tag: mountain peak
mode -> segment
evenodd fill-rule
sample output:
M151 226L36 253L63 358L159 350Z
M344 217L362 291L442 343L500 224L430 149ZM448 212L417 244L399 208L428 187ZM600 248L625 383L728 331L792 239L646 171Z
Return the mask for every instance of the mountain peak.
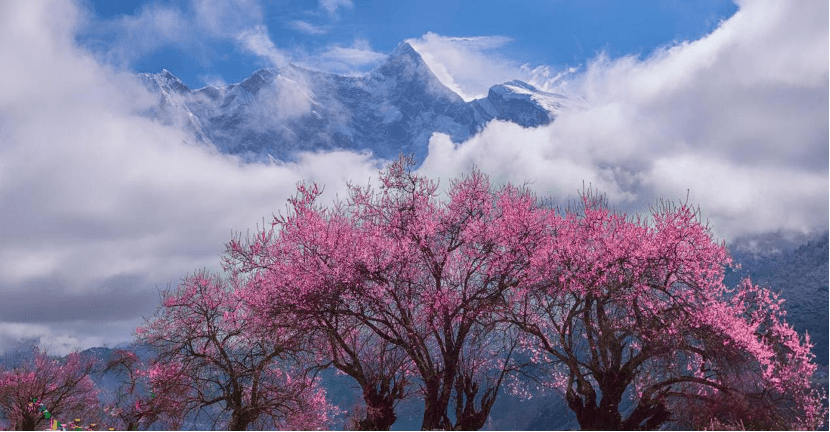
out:
M422 57L408 42L404 41L399 44L386 60L374 69L371 74L374 78L399 84L418 82L419 91L429 91L442 95L442 97L454 99L460 97L442 84Z
M242 81L239 86L252 94L256 93L263 87L274 81L275 77L279 74L278 70L271 68L263 68L256 71L249 77Z
M399 44L392 52L383 63L376 67L375 71L385 76L398 75L403 71L407 70L411 71L415 69L430 70L421 56L409 43L404 41Z
M378 66L371 72L370 76L378 85L395 89L394 93L396 100L414 100L428 94L432 97L436 97L440 100L452 103L463 103L463 99L441 82L419 53L408 42L401 42L382 64Z
M191 90L176 76L166 69L162 69L162 71L158 73L143 73L139 75L144 82L153 88L153 86L178 93L185 93Z
M526 90L535 92L539 90L534 86L530 84L520 80L513 80L503 84L504 86L517 87Z
M421 55L412 47L410 43L403 41L397 45L397 46L389 56L391 58L408 57L412 59L418 61L422 61Z
M172 86L183 87L187 88L185 84L176 76L172 73L166 69L162 69L162 71L158 74L159 78L163 80Z

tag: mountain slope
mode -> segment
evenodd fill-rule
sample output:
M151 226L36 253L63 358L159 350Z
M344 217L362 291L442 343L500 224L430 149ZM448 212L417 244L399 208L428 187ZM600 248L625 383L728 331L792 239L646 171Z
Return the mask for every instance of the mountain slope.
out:
M249 160L266 160L270 157L289 161L296 152L342 149L372 152L375 157L393 159L401 152L414 154L419 161L425 159L430 136L436 132L447 134L456 142L463 141L481 130L487 122L495 119L513 122L526 127L535 127L550 123L568 104L566 97L540 91L526 83L515 81L492 87L486 98L467 102L440 82L420 56L408 43L401 43L385 61L368 74L355 77L312 71L291 65L278 69L261 69L242 82L219 88L211 86L196 90L189 89L167 70L157 74L140 74L147 88L159 95L159 106L147 114L165 123L182 125L192 131L197 140L214 145L220 152L240 155Z
M749 276L755 284L770 286L785 299L784 308L787 312L786 319L800 334L808 332L812 341L815 345L813 349L818 364L828 365L828 315L830 276L828 248L828 232L811 239L802 239L803 243L797 246L773 234L751 239L741 239L729 247L735 263L740 263L741 268L728 271L725 280L728 286L735 286L744 277Z

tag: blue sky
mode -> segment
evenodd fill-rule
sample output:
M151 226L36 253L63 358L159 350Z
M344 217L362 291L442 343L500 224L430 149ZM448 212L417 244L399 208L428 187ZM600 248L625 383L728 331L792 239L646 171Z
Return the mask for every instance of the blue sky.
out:
M268 0L262 2L234 1L212 2L218 16L211 25L224 26L228 33L193 24L207 12L203 2L182 0L172 2L99 0L85 5L92 15L92 22L79 39L104 56L146 39L159 38L149 46L115 59L130 70L155 73L166 67L193 89L215 82L239 82L260 67L273 65L240 46L238 35L252 27L263 26L275 47L286 55L290 61L338 73L361 72L367 70L401 41L420 38L429 33L444 37L484 37L496 41L487 51L514 62L535 67L545 65L557 70L582 66L601 51L612 57L649 54L658 47L684 40L694 40L711 31L723 20L735 13L737 6L730 0L569 1L565 0L493 1L452 1L430 0L409 1L339 0L318 1ZM163 31L146 34L125 24L128 20L153 15L152 11L169 11L174 18L165 24L157 17L149 27L158 26ZM190 34L162 36L172 26L186 26ZM332 57L332 48L341 48L338 61L321 62L318 57Z
M158 290L199 269L220 270L220 257L232 235L268 222L304 180L325 186L324 203L346 195L346 183L366 184L386 162L366 154L341 151L300 154L294 163L250 164L192 143L191 132L177 124L162 124L142 115L159 103L134 74L169 69L191 87L235 83L260 68L288 63L344 74L367 72L403 40L410 41L441 81L467 100L480 96L492 85L517 78L580 101L545 127L527 128L495 120L466 142L454 143L445 135L433 134L420 172L445 183L477 166L496 183L529 184L539 196L565 202L587 183L606 194L616 209L644 213L657 199L684 200L699 205L716 238L727 240L770 233L807 236L827 232L830 203L830 36L826 0L481 1L199 0L136 2L105 0L0 0L0 155L0 352L26 339L36 339L54 353L131 341L131 332L158 304Z

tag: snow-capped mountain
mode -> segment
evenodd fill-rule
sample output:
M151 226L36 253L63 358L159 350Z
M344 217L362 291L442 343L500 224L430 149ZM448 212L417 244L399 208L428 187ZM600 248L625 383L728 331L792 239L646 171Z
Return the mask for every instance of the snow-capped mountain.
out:
M468 102L442 84L415 50L406 42L399 45L385 61L369 73L361 76L344 76L308 70L292 65L277 69L261 69L240 83L219 87L210 86L192 91L167 70L156 74L141 74L141 79L150 90L159 94L160 104L148 114L163 122L181 124L192 130L198 140L213 145L221 152L242 155L248 160L290 159L296 151L322 151L340 149L372 152L374 156L390 159L401 153L414 154L420 162L426 155L429 137L435 132L448 134L455 142L463 141L483 129L485 124L494 119L509 121L527 127L549 124L568 104L568 99L561 95L543 92L524 82L514 81L491 87L488 97Z

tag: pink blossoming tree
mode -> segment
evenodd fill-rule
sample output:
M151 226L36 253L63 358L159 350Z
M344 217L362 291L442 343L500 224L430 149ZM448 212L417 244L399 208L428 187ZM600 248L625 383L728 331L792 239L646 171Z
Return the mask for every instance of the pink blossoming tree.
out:
M184 417L190 414L212 416L214 426L224 424L230 430L244 430L250 427L273 429L327 429L333 410L326 401L324 391L296 365L294 356L300 352L306 337L302 327L285 327L279 337L272 334L265 338L260 329L251 325L249 313L234 289L218 276L202 272L189 277L176 289L165 292L160 309L147 326L137 329L138 340L155 348L157 355L147 373L154 394L168 401Z
M273 320L274 312L287 304L295 310L313 312L317 319L342 320L346 327L327 326L332 336L349 341L329 351L330 358L340 369L356 378L364 389L364 398L371 409L371 394L350 367L367 364L369 351L357 352L354 345L374 340L390 357L391 364L404 368L387 370L386 379L374 382L391 400L400 392L393 387L407 382L406 370L414 377L424 401L423 429L478 429L483 426L506 374L515 367L512 355L517 341L497 312L502 308L505 292L527 285L531 258L538 243L543 239L545 213L528 191L510 186L494 190L483 173L475 172L450 185L446 201L439 198L437 183L411 172L412 162L402 158L381 174L381 189L352 187L348 201L328 210L316 204L319 188L301 186L287 217L277 217L272 228L263 230L245 241L233 241L229 246L231 267L239 274L253 273L257 290L250 292L251 303L264 320Z
M563 391L583 430L655 429L670 421L689 428L707 428L712 421L770 429L815 429L824 418L820 395L810 388L810 378L815 370L808 340L803 340L784 322L779 300L767 290L746 282L732 290L723 285L724 268L731 263L724 246L715 242L706 226L700 223L698 213L686 205L659 205L647 220L610 211L604 202L589 193L585 196L581 210L549 215L551 234L533 266L539 271L539 283L531 290L513 292L509 300L513 321L525 332L524 344L538 365L549 365L554 384ZM621 403L627 397L634 407L623 414Z
M89 376L94 364L91 360L82 358L79 353L72 353L63 359L51 359L44 351L36 350L33 357L21 366L12 370L0 371L0 410L5 418L11 422L10 427L14 430L31 430L42 429L49 426L52 418L64 420L78 418L88 419L97 417L98 400L97 395L98 391ZM41 407L45 408L49 415L48 420Z
M360 296L340 295L340 289L344 288L342 277L352 269L355 248L360 247L359 234L346 219L333 215L327 220L325 208L315 207L314 201L319 194L318 188L308 190L301 186L299 197L292 199L293 213L276 218L275 225L279 230L264 230L245 240L238 239L230 243L225 261L238 279L248 278L246 297L255 311L259 311L259 325L264 329L278 329L286 325L301 326L312 335L317 367L332 366L355 380L362 393L364 406L358 409L353 427L360 430L388 430L396 420L395 405L406 396L411 366L405 351L377 335L357 317L347 312L359 306Z
M104 372L123 375L124 379L113 394L107 396L103 409L102 423L118 430L146 430L157 422L163 425L166 429L175 430L181 426L183 419L182 407L188 387L177 377L166 376L161 380L152 375L147 368L134 352L126 350L117 350L105 366ZM159 389L158 395L154 389Z

